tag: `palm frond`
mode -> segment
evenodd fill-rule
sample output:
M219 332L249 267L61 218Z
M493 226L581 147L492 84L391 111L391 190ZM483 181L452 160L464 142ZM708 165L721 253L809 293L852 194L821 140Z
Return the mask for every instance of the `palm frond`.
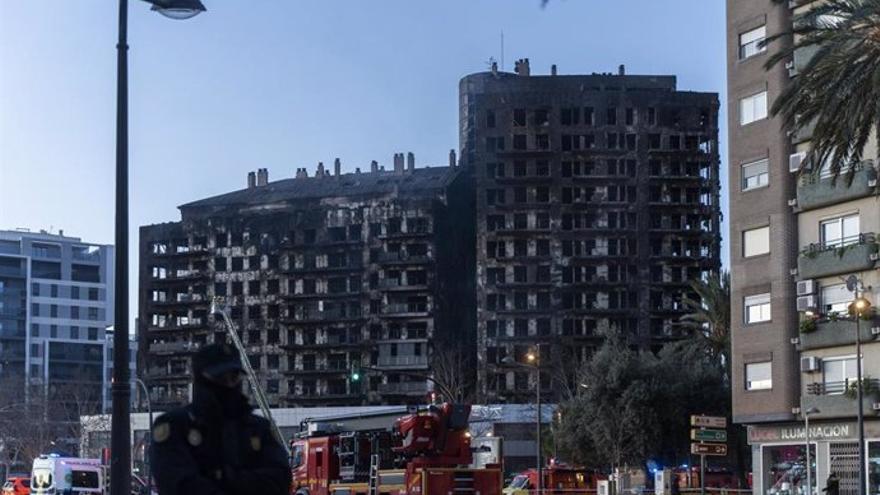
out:
M785 127L791 132L800 132L813 126L811 145L806 162L813 164L812 173L828 172L835 180L845 171L850 181L864 159L863 152L880 120L880 0L827 0L826 2L795 18L793 30L767 38L767 43L779 43L779 50L770 57L766 65L768 69L793 58L797 50L815 50L814 55L772 104L771 115L781 116ZM794 37L793 43L781 42Z

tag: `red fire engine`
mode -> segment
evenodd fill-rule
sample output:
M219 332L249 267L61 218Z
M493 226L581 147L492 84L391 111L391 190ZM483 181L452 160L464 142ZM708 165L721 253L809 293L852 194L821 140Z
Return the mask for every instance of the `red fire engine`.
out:
M293 483L291 489L291 495L445 495L452 492L463 495L501 495L502 476L500 466L491 466L481 469L471 468L472 454L468 429L469 405L444 404L440 406L428 406L396 420L390 430L375 430L336 432L326 431L305 432L291 442Z

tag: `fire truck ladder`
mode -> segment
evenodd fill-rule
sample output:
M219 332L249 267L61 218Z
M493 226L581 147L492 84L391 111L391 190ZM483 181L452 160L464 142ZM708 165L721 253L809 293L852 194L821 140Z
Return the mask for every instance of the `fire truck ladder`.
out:
M284 439L284 437L278 425L272 417L270 408L268 402L251 365L237 332L235 325L225 310L214 300L211 305L211 313L221 314L227 328L227 334L239 353L241 362L254 396L263 415L272 425L274 434L277 440L285 449L289 457L291 453L288 443Z
M368 495L379 495L378 488L378 475L380 458L379 454L373 453L375 454L371 454L370 461L369 488Z
M474 476L472 471L456 471L454 474L454 494L471 494L475 492L474 487Z

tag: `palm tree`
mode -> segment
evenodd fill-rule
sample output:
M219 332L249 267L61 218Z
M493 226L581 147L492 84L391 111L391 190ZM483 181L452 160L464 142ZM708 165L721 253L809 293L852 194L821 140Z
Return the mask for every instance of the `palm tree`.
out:
M691 330L694 335L702 344L710 356L721 364L729 377L730 369L730 277L729 272L723 270L720 274L716 273L711 274L706 280L693 280L690 285L697 297L695 300L685 296L682 302L690 312L680 318L680 322L684 328Z
M813 167L812 173L818 174L821 168L836 179L843 171L850 171L849 178L863 159L864 149L880 119L880 0L829 0L794 19L793 31L768 38L767 42L794 35L795 43L784 47L770 58L766 65L768 69L781 62L791 60L796 50L816 50L814 55L772 105L771 112L774 116L781 115L785 125L790 131L800 131L815 123L806 163L825 165Z

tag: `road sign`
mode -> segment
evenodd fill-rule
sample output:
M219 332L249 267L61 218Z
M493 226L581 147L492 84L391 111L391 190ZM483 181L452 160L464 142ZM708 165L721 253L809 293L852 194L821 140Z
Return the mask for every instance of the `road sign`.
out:
M727 428L727 421L726 417L701 416L691 415L691 426L699 427L716 428Z
M702 429L691 429L691 440L707 442L727 442L727 432L724 430Z
M728 449L726 444L702 443L691 443L691 453L697 455L720 456L726 456Z

